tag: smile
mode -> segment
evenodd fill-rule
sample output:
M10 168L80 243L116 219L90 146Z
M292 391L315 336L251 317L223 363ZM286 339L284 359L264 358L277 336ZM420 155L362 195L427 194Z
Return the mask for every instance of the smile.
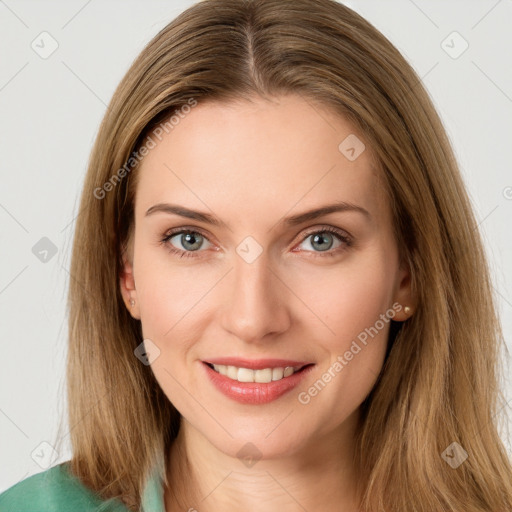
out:
M233 380L240 382L248 382L267 383L289 377L304 367L302 366L291 367L291 366L271 368L267 368L255 370L247 368L223 365L211 364L210 366L217 372Z
M294 366L288 366L281 362L282 366L269 367L268 364L277 364L274 362L270 363L266 361L253 362L253 366L259 366L259 368L249 368L242 366L215 363L203 361L202 366L206 372L206 376L216 389L228 398L240 403L257 405L271 402L288 393L297 386L316 365L312 363L304 364L296 361Z

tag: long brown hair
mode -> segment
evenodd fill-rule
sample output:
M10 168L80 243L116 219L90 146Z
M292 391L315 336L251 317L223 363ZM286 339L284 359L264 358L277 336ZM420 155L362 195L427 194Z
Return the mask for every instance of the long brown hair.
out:
M502 340L487 264L477 225L446 133L421 80L395 47L377 29L352 10L332 0L205 0L184 11L153 38L134 62L114 94L97 135L85 179L73 243L69 293L69 344L67 378L72 450L71 471L105 498L117 497L133 511L139 508L144 479L160 453L168 453L179 428L180 415L161 390L149 367L140 363L133 351L142 341L141 324L128 313L119 290L123 247L134 226L134 200L137 182L138 150L153 127L193 101L244 99L254 95L298 94L340 113L362 130L379 162L391 203L400 255L410 268L417 301L416 313L390 338L388 353L379 379L362 406L362 420L357 439L357 464L362 470L362 510L374 512L451 511L512 511L511 465L498 431L497 413L500 404L499 351ZM469 456L455 469L448 463L445 455L455 449Z

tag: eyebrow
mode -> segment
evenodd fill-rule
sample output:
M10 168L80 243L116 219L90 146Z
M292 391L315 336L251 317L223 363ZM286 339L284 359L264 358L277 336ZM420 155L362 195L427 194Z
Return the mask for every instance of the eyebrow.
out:
M280 223L289 226L295 226L335 212L357 212L362 214L369 220L371 220L371 215L368 210L360 206L342 201L339 201L295 215L287 217L281 220ZM159 203L149 208L146 212L145 217L159 212L177 215L186 218L198 221L215 226L229 229L229 225L214 216L207 213L193 210L177 205L166 203Z

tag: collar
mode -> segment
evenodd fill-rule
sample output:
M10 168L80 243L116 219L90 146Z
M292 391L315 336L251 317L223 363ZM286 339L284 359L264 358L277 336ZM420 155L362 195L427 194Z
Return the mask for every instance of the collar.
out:
M164 460L163 456L159 456L157 460L149 474L141 496L141 511L146 512L165 512L164 499L164 482L163 478L164 472Z

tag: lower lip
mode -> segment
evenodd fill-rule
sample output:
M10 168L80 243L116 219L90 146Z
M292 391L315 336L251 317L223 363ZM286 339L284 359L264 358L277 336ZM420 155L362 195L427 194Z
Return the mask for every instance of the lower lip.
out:
M217 372L211 368L205 363L202 363L211 381L223 394L232 399L241 403L248 404L263 404L271 402L277 399L297 386L309 371L313 369L314 365L309 366L300 371L278 381L272 381L268 383L246 383L237 381L229 378Z

